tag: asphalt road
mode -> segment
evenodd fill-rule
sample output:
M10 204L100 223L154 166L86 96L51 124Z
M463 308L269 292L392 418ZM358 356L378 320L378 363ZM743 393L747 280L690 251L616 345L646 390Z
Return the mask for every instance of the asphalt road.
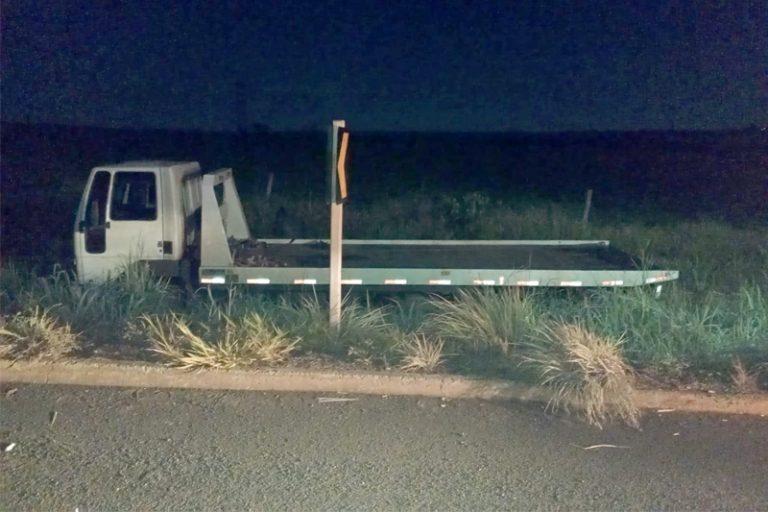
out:
M566 418L547 415L536 405L390 397L361 397L349 402L321 403L318 395L115 389L20 385L12 396L0 395L0 441L18 443L12 451L0 454L0 510L275 510L287 510L515 509L768 510L768 418L656 413L645 414L641 432L619 426L600 431ZM621 447L583 449L594 444L613 444Z

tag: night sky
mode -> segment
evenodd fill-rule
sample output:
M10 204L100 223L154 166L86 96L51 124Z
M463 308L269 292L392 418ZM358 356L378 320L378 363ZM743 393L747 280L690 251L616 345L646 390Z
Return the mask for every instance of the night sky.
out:
M670 129L715 129L768 124L768 8L765 0L708 2L644 1L569 2L507 1L446 2L394 1L368 2L293 2L289 1L191 2L154 0L104 1L68 0L51 1L7 0L2 2L2 115L4 121L47 122L84 125L177 128L220 130L257 122L278 129L318 128L334 117L343 117L358 130L540 131Z

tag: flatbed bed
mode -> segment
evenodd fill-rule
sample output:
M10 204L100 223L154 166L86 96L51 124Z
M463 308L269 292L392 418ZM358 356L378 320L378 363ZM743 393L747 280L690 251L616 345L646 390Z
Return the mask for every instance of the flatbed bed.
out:
M343 284L373 286L567 286L580 287L631 286L668 281L677 278L677 271L641 267L637 260L602 240L574 241L503 241L399 240L343 240ZM232 265L201 268L201 282L211 284L235 283L269 285L327 285L329 280L329 246L327 240L310 240L267 239L230 242Z

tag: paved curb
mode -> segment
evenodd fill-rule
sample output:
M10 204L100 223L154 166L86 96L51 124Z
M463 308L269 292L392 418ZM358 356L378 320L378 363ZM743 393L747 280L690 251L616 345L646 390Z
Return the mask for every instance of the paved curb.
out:
M122 387L239 390L286 392L313 392L442 397L450 399L473 398L478 399L546 402L550 395L546 390L517 383L494 380L483 380L443 375L411 375L402 373L297 369L217 370L182 371L157 365L124 363L74 361L61 363L0 362L0 383L22 383ZM677 411L768 416L768 394L730 395L712 395L707 393L660 390L637 390L636 395L637 405L643 409L669 409Z

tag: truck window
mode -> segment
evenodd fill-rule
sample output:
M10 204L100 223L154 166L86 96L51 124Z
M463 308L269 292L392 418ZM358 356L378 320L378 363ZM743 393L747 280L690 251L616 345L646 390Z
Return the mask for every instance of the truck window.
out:
M110 179L110 173L105 171L100 171L95 174L92 182L86 206L85 217L83 220L83 226L85 234L85 248L88 253L103 253L105 250L105 232L106 208Z
M117 172L114 179L110 214L111 220L116 221L141 220L155 220L157 216L157 203L156 180L155 174L150 172Z

